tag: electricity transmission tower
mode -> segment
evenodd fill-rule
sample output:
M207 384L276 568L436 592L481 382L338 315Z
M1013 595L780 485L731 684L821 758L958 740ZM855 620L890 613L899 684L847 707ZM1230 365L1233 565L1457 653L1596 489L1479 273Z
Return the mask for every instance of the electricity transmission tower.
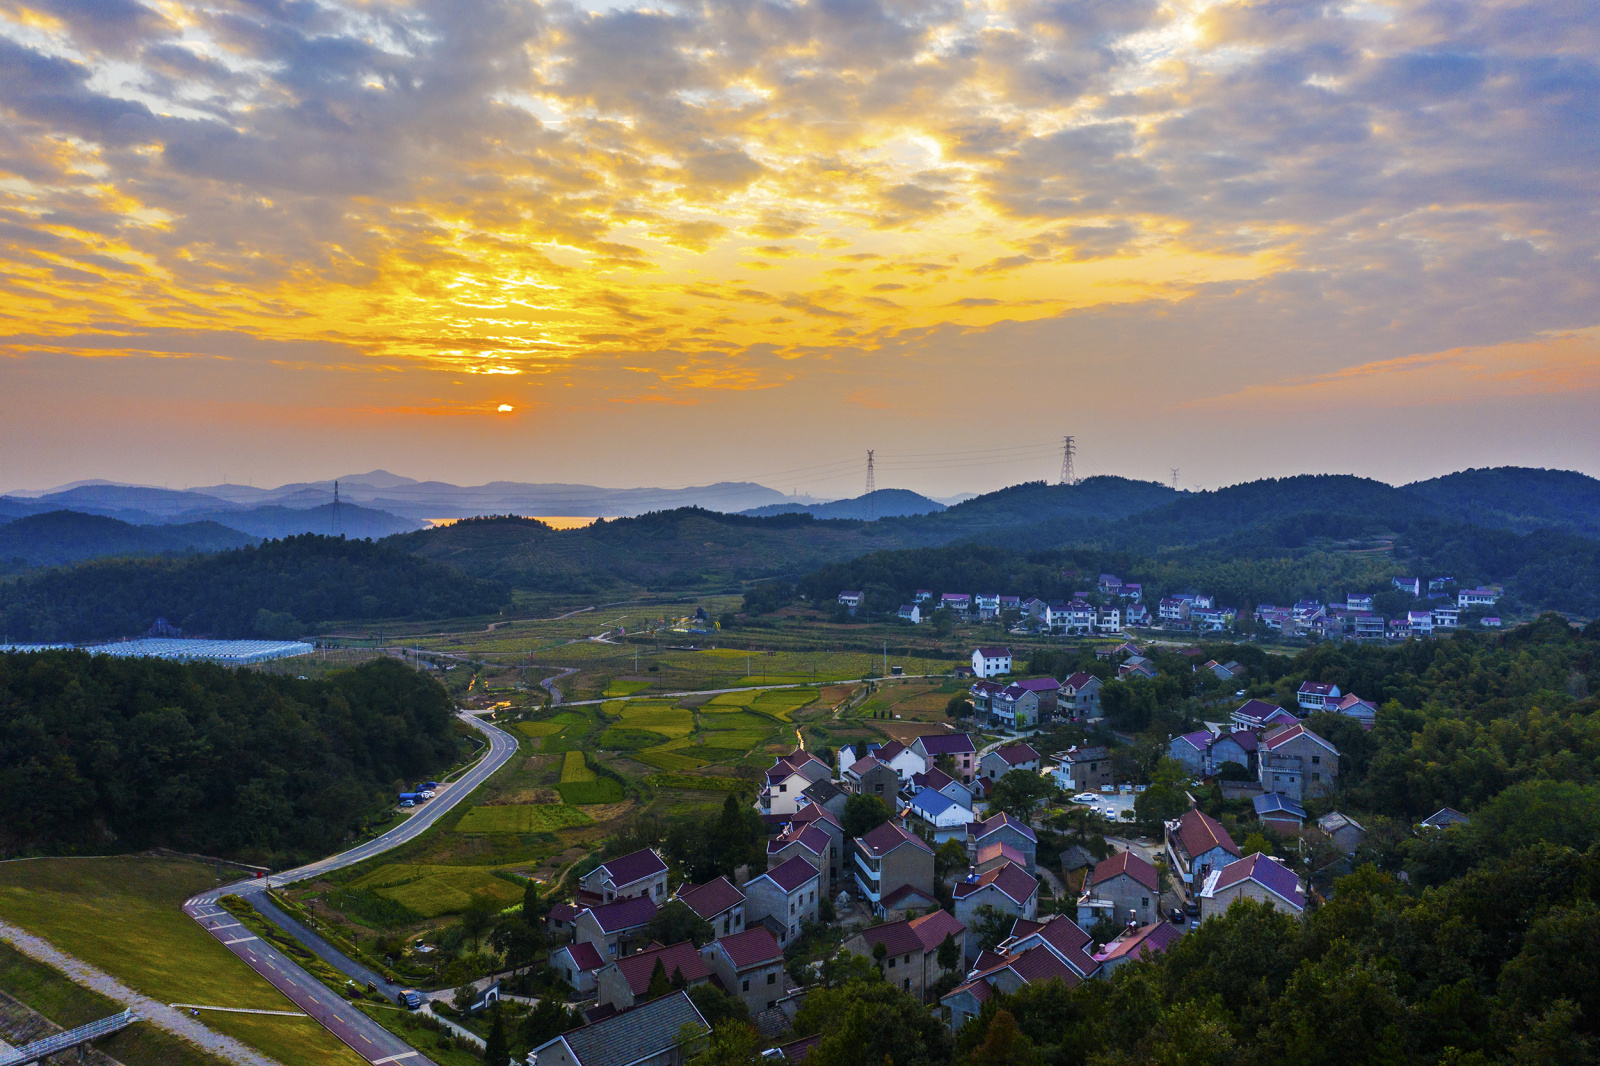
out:
M332 536L343 536L342 519L338 480L334 486L335 491L331 519Z
M1075 437L1071 435L1063 436L1063 459L1060 480L1061 485L1075 485L1079 483L1075 475L1074 461L1075 451Z
M875 485L874 456L874 450L870 449L867 452L866 493L869 515L869 520L875 520L876 516Z
M1179 468L1170 468L1171 474L1172 487L1177 491L1178 485Z

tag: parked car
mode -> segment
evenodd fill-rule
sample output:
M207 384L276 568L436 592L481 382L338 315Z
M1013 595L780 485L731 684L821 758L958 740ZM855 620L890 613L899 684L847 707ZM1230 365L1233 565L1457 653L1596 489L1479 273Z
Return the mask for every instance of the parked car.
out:
M1185 913L1181 907L1175 907L1171 909L1169 917L1173 924L1182 925L1185 923Z
M409 1010L418 1010L422 1005L422 999L419 993L413 990L406 989L399 992L396 998L398 1004L403 1007Z
M1198 916L1200 912L1200 906L1196 900L1190 899L1185 902L1184 907L1185 913L1191 916Z
M1083 804L1092 806L1098 803L1100 798L1097 794L1086 792L1075 795L1071 798L1073 803Z

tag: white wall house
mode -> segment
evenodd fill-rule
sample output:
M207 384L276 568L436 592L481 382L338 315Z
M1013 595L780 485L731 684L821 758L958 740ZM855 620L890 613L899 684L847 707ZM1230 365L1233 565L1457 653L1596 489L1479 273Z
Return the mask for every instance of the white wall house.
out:
M972 667L975 677L988 678L1009 674L1012 669L1012 652L1008 647L992 646L981 646L974 649L972 656Z

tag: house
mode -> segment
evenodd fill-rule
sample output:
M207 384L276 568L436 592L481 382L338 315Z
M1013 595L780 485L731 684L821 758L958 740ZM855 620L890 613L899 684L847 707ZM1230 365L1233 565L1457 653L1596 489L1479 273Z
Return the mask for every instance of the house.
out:
M990 701L991 725L1012 732L1029 729L1038 725L1041 720L1039 694L1015 682L993 695Z
M1012 669L1012 652L1008 647L998 646L979 646L972 651L971 658L974 677L987 678L1009 674Z
M575 932L575 924L577 919L586 908L578 907L565 903L556 903L551 906L546 918L547 930L552 939L558 943L571 941Z
M656 946L608 963L598 974L599 1003L623 1012L645 1002L655 967L659 961L669 979L680 987L690 987L706 983L711 975L711 971L691 941L686 940L670 946Z
M1448 828L1470 824L1470 819L1460 812L1448 807L1444 807L1419 823L1419 828L1438 829Z
M844 837L841 818L829 809L818 805L808 805L797 812L780 838L797 828L823 832L829 839L827 855L818 869L828 875L824 887L831 893L841 886L843 875L842 865L845 861ZM801 836L796 837L796 843L809 852L814 849L816 843L814 833L803 832ZM769 868L775 864L771 862L772 850L769 843Z
M878 741L841 745L836 754L837 762L837 776L842 779L847 769L860 759L869 755L874 755L881 745Z
M977 680L969 688L969 698L974 706L974 714L982 720L988 720L992 715L994 700L1008 687L1001 683L989 680Z
M914 790L929 788L946 796L969 810L973 809L974 803L971 789L968 785L956 780L938 767L933 767L923 773L913 775L910 786Z
M1219 680L1228 681L1239 679L1247 673L1247 669L1235 660L1223 665L1211 659L1203 668L1211 671Z
M1093 942L1084 931L1064 915L1057 915L1044 922L1017 919L1009 938L1001 943L1000 950L980 954L966 981L941 999L947 1025L956 1030L981 1011L982 1004L996 993L1011 995L1025 985L1056 980L1071 988L1097 973L1100 968L1088 951Z
M1113 574L1107 573L1101 573L1097 583L1097 590L1104 595L1120 595L1123 584L1120 578Z
M1047 676L1027 679L1014 683L1020 688L1034 692L1037 696L1040 721L1053 719L1058 713L1059 706L1060 684L1056 679Z
M1094 628L1096 633L1116 634L1122 631L1122 608L1114 605L1102 605L1096 609Z
M1203 632L1224 632L1236 624L1238 611L1230 607L1200 607L1196 606L1191 608L1191 621L1196 629Z
M1090 718L1099 717L1100 697L1102 682L1095 675L1084 672L1075 672L1060 684L1059 697L1075 718Z
M1325 706L1325 710L1361 720L1365 723L1374 722L1377 711L1376 705L1368 700L1364 700L1352 693L1346 693L1333 704Z
M970 594L950 593L944 593L941 597L938 609L947 609L964 616L970 613L971 607L971 598Z
M803 922L816 922L818 897L822 890L821 877L815 865L801 857L796 856L752 879L743 886L746 908L746 927L770 916L780 931L777 937L781 944L799 934Z
M1190 733L1177 736L1170 739L1168 755L1196 777L1206 774L1212 735L1208 730L1202 729Z
M596 991L599 972L607 963L591 943L567 944L550 954L550 965L565 982L581 995Z
M1246 729L1260 729L1277 725L1291 725L1299 721L1296 717L1276 705L1255 699L1251 699L1232 712L1231 719L1233 725Z
M1353 854L1365 835L1364 827L1348 816L1335 810L1317 820L1317 827L1329 837L1330 841L1348 856Z
M1040 754L1026 743L1014 743L994 750L983 756L979 763L979 775L994 780L1013 770L1036 772L1040 765Z
M1379 640L1384 639L1386 632L1385 618L1369 611L1360 611L1355 614L1353 625L1354 634L1358 640Z
M1483 627L1490 628L1498 628L1502 626L1502 619L1498 616L1485 616L1480 619L1480 623Z
M1053 633L1069 635L1089 635L1094 631L1095 611L1093 606L1081 599L1075 598L1066 602L1057 601L1049 604L1044 621Z
M826 879L821 887L825 893L831 889L838 865L838 846L834 843L836 838L827 831L827 822L801 823L792 822L787 824L783 832L767 842L767 865L769 871L796 858L803 860L820 876ZM842 829L837 839L842 840Z
M679 991L629 1011L612 1015L560 1035L534 1048L527 1056L528 1066L683 1066L693 1049L679 1045L685 1027L705 1034L710 1028L685 991Z
M880 796L888 805L899 789L900 780L894 769L873 756L866 756L852 765L845 771L843 780L845 788L854 793Z
M1407 616L1407 622L1409 633L1414 636L1423 637L1431 636L1433 625L1433 612L1429 610L1410 610Z
M1138 654L1131 656L1118 665L1117 672L1119 679L1125 679L1136 676L1154 680L1158 673L1153 660Z
M914 591L913 600L916 604L923 604L931 601L933 597L933 590L925 589L918 589Z
M974 607L980 620L991 620L998 617L1000 609L1000 595L996 593L978 593L974 598Z
M898 609L897 617L902 620L907 621L914 625L920 624L921 618L921 610L920 605L914 603L901 605Z
M1010 595L1002 595L998 597L999 609L1002 615L1013 612L1020 613L1022 602L1020 596Z
M1373 594L1348 594L1345 599L1346 607L1350 611L1363 612L1371 611L1373 607Z
M1159 876L1154 866L1128 849L1116 853L1097 864L1085 880L1083 892L1078 902L1077 921L1080 926L1088 926L1102 918L1121 924L1144 924L1160 920Z
M874 912L884 916L904 890L909 888L931 899L934 891L934 857L932 848L917 836L892 822L886 822L857 839L854 872L857 892L868 901Z
M1421 597L1422 583L1420 579L1415 577L1393 577L1392 582L1395 589L1407 592L1414 597Z
M815 756L797 747L793 752L776 758L773 766L768 770L759 800L761 813L765 815L791 815L799 808L803 791L813 783L831 779L831 768Z
M1450 629L1459 627L1459 608L1452 606L1438 606L1432 609L1432 625L1434 629Z
M1252 774L1257 773L1259 742L1259 736L1248 730L1236 730L1213 736L1207 758L1207 773L1217 774L1225 764L1231 762L1243 767Z
M745 896L726 876L720 876L700 885L680 885L675 897L700 918L710 924L717 935L728 935L744 931Z
M919 1001L925 999L926 993L947 971L938 964L938 951L947 936L962 944L966 935L966 928L957 918L937 908L927 914L914 918L863 928L843 943L841 951L874 959L886 982L916 997ZM877 954L880 944L884 950L881 959ZM957 967L964 965L958 957Z
M1142 603L1142 583L1123 583L1117 595L1125 601L1137 604Z
M1162 953L1183 934L1177 927L1164 921L1157 921L1123 932L1091 956L1100 968L1100 976L1107 977L1122 965L1128 962Z
M1497 590L1484 587L1477 587L1472 589L1463 589L1458 591L1457 604L1459 610L1466 610L1472 607L1494 605L1500 595Z
M1275 792L1266 792L1253 798L1252 802L1257 818L1267 825L1283 833L1296 834L1303 828L1307 815L1306 811L1299 803L1283 794Z
M1165 842L1169 868L1180 876L1186 891L1191 893L1203 885L1211 872L1238 858L1241 854L1230 836L1219 822L1197 809L1191 809L1178 819L1165 823Z
M974 773L977 747L972 736L964 733L947 734L929 734L917 737L911 745L911 750L923 759L927 767L937 765L939 757L949 755L954 766L953 776L958 773L963 782L971 782Z
M707 962L726 992L743 1000L752 1015L776 1007L778 1001L787 995L787 983L783 974L783 956L781 947L770 931L763 925L754 925L743 933L715 940L702 950Z
M1199 895L1202 922L1225 913L1235 899L1246 898L1269 904L1296 917L1303 915L1307 903L1297 875L1281 863L1262 853L1256 853L1231 863L1209 874Z
M880 747L876 754L877 758L891 767L902 783L909 781L915 774L924 772L928 767L928 760L898 741L892 741Z
M1143 604L1135 602L1129 604L1125 604L1121 607L1122 615L1122 625L1127 626L1147 626L1151 624L1151 614Z
M931 838L935 845L954 839L965 840L967 826L975 820L973 812L942 793L928 788L919 790L901 812L902 824L925 838Z
M1031 875L1036 869L1037 837L1033 829L1005 812L998 812L984 821L971 823L967 828L967 848L969 856L975 857L982 849L996 843L1006 843L1023 856L1023 867Z
M1158 604L1158 617L1165 623L1180 623L1185 622L1189 619L1191 608L1191 600L1179 597L1167 597L1160 600Z
M1324 609L1322 604L1315 600L1306 599L1297 602L1291 610L1292 616L1295 621L1303 623L1322 613Z
M1013 863L1025 870L1027 863L1026 856L1013 846L1002 841L997 841L980 847L976 852L973 871L980 876L1006 863Z
M1337 701L1341 694L1339 686L1329 683L1306 681L1300 685L1297 694L1297 701L1300 706L1310 711L1321 711L1328 702Z
M1279 792L1297 800L1331 790L1339 774L1339 753L1336 747L1300 722L1267 732L1261 739L1258 774L1264 792Z
M1037 915L1039 883L1020 863L1004 861L984 872L973 869L953 887L954 914L968 931L963 947L967 958L975 958L979 953L975 930L978 923L977 911L980 906L992 906L1018 919L1034 920Z
M802 802L796 814L801 814L810 806L817 806L827 811L837 819L842 817L848 794L832 779L814 782L801 792Z
M837 600L839 605L845 607L852 616L854 615L864 602L864 594L858 590L846 590L839 592Z
M1058 764L1053 773L1059 786L1068 792L1096 791L1105 785L1112 784L1112 763L1108 748L1100 745L1090 746L1074 745L1065 751L1056 753L1054 757Z
M592 907L630 897L647 896L659 903L665 900L667 893L667 865L653 848L647 848L605 862L580 878L578 896L580 906Z
M625 956L647 942L646 928L659 909L653 899L648 896L633 896L582 911L575 924L576 942L592 944L601 956L609 961L612 957Z

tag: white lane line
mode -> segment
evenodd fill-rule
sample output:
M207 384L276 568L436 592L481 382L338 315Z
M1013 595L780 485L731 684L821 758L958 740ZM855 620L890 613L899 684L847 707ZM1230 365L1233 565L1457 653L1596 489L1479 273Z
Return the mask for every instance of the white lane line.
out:
M258 939L259 938L253 935L251 936L243 937L232 940L222 942L224 946L228 946Z
M182 1003L172 1003L168 1006L183 1009L280 1016L297 1017L307 1017L303 1012L227 1007Z
M407 1058L417 1056L419 1053L415 1051L411 1051L375 1060L372 1060L372 1066L377 1066Z
M229 928L240 927L243 923L234 922L236 923L220 924L209 926L209 928L216 930Z

